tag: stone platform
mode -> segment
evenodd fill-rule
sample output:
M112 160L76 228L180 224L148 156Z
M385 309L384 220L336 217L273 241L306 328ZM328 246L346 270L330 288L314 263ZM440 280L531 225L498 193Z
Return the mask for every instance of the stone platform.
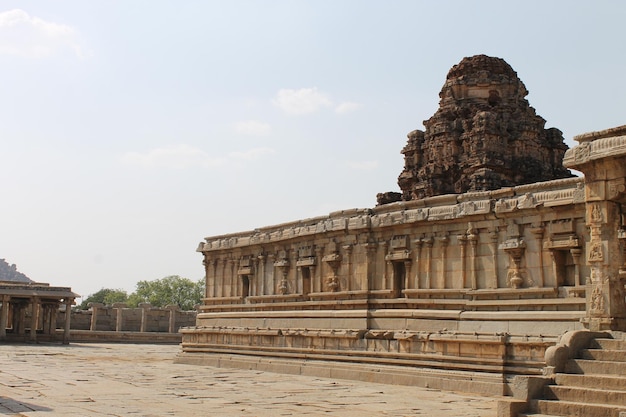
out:
M18 345L0 345L0 415L33 417L38 416L219 416L399 416L434 415L439 416L496 417L497 398L463 395L430 389L349 381L329 378L288 375L257 371L193 366L173 363L173 359L180 350L180 346L166 345L134 345L126 344Z

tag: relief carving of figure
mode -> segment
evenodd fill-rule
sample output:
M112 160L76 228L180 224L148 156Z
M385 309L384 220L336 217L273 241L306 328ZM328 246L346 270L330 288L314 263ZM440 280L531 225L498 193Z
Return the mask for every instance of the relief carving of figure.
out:
M589 254L588 261L591 262L600 262L604 260L603 254L602 243L600 242L596 242L592 244Z
M594 222L602 222L603 218L602 211L599 204L594 204L592 208L591 217L591 221Z
M596 285L592 292L591 297L591 311L600 313L604 313L604 299L601 287L601 285Z

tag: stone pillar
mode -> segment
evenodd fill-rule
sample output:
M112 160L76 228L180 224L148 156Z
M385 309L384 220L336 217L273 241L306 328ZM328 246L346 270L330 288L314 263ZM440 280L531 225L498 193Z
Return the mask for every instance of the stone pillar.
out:
M13 303L13 332L21 336L25 335L25 320L26 314L25 316L26 305L22 300L17 302Z
M171 333L176 333L176 313L178 310L178 305L167 305L166 307L169 311L169 325L168 332Z
M97 326L98 310L103 307L104 307L104 303L89 303L88 306L91 310L92 311L90 327L90 331L95 331L97 330Z
M626 271L623 267L623 249L620 244L620 236L626 228L622 214L626 203L626 126L580 135L574 138L580 145L567 151L564 160L564 165L568 168L573 168L585 173L585 190L586 224L590 231L590 238L586 245L583 256L590 271L586 286L587 307L586 317L582 322L592 330L626 330L626 304L625 297Z
M389 243L386 241L382 241L380 244L383 254L383 265L382 288L384 289L388 289L391 287L388 283L389 267L392 263L389 261L385 261L386 256L387 258L388 253L388 249Z
M120 333L123 329L123 310L128 306L124 303L113 303L112 308L116 310L116 324L115 331Z
M365 244L366 252L366 266L367 284L365 288L369 291L374 288L374 283L376 267L376 261L377 249L378 245L374 240L370 240Z
M250 277L251 281L250 282L250 294L248 295L254 296L259 295L258 292L258 282L259 278L258 273L259 269L258 268L259 262L258 258L254 257L251 260L252 275Z
M148 313L151 307L151 303L140 303L139 306L142 310L141 313L141 317L140 332L146 332L147 330Z
M424 243L427 249L426 260L426 270L425 275L426 279L425 288L429 289L432 288L431 278L432 270L432 258L433 238L429 237L424 239Z
M582 252L582 250L578 248L571 248L570 251L574 264L575 269L574 273L575 285L576 287L580 287L581 283L580 276L580 260Z
M446 288L446 277L447 255L447 250L449 242L449 237L446 235L443 236L438 239L441 241L441 270L439 276L438 282L438 286L441 290Z
M2 306L0 312L0 340L6 340L6 330L8 323L9 303L10 297L7 295L2 295Z
M534 236L537 242L538 248L538 264L539 272L537 276L537 281L536 283L538 287L544 287L544 273L543 256L544 246L543 242L544 228L543 226L539 226L531 229L530 231ZM578 275L578 265L576 259L574 259L576 271L576 275ZM571 253L574 255L574 252Z
M63 344L69 344L71 324L71 308L74 302L74 298L70 298L65 301L65 321L63 339Z
M346 265L347 271L346 284L343 290L346 291L350 291L353 286L350 281L353 279L352 268L352 258L353 246L350 244L348 244L343 246L344 251L346 255Z
M468 288L467 280L466 265L466 249L467 237L464 233L463 235L458 235L457 238L460 249L461 269L461 288Z
M266 257L265 257L263 253L259 254L257 258L259 263L259 271L257 276L258 276L260 287L257 294L255 295L264 295L265 293L265 261Z
M40 301L38 297L31 297L31 309L30 332L30 341L34 343L37 339L37 331L38 323L39 319Z
M497 227L489 232L490 242L492 254L493 273L491 279L487 279L487 288L494 289L498 288L499 284L499 277L498 244L499 238L498 231Z
M312 271L312 292L321 292L324 290L323 285L323 261L322 263L323 255L323 248L319 246L316 246L315 249L316 262L317 262L319 266L315 268L314 273Z
M478 235L476 229L470 224L467 231L467 238L470 244L470 277L471 289L475 290L478 288L477 271L477 253Z
M421 262L420 255L421 257L422 239L414 239L415 249L416 254L414 262L414 269L415 275L413 288L418 289L420 288L420 274Z
M52 336L52 338L56 340L56 335L57 317L59 309L59 304L58 302L51 306L50 319L50 333Z

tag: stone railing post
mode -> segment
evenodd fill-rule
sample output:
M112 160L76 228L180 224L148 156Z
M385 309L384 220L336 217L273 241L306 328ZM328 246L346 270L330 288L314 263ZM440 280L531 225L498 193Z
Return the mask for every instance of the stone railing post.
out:
M117 311L116 312L116 324L115 331L120 333L123 329L123 310L128 306L124 303L118 303L120 302L112 304L112 308Z
M89 303L88 306L91 309L92 313L91 318L90 329L91 331L95 331L97 330L97 326L98 310L103 307L104 307L104 303Z
M178 305L167 305L166 307L169 311L169 330L168 328L169 333L176 333L176 313L179 309Z
M151 303L140 303L139 306L142 310L141 313L141 317L140 332L146 332L147 330L148 313L151 307Z

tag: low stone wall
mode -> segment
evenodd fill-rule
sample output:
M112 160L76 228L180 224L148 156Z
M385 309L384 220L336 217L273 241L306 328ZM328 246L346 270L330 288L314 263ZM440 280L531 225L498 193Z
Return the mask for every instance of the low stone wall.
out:
M143 304L138 308L128 308L123 304L116 304L109 306L101 304L92 304L89 310L73 310L71 314L71 330L88 330L102 332L152 332L177 333L179 328L195 325L197 311L180 311L177 306L169 306L165 308L152 307L148 302ZM57 322L57 328L63 328L62 317Z

